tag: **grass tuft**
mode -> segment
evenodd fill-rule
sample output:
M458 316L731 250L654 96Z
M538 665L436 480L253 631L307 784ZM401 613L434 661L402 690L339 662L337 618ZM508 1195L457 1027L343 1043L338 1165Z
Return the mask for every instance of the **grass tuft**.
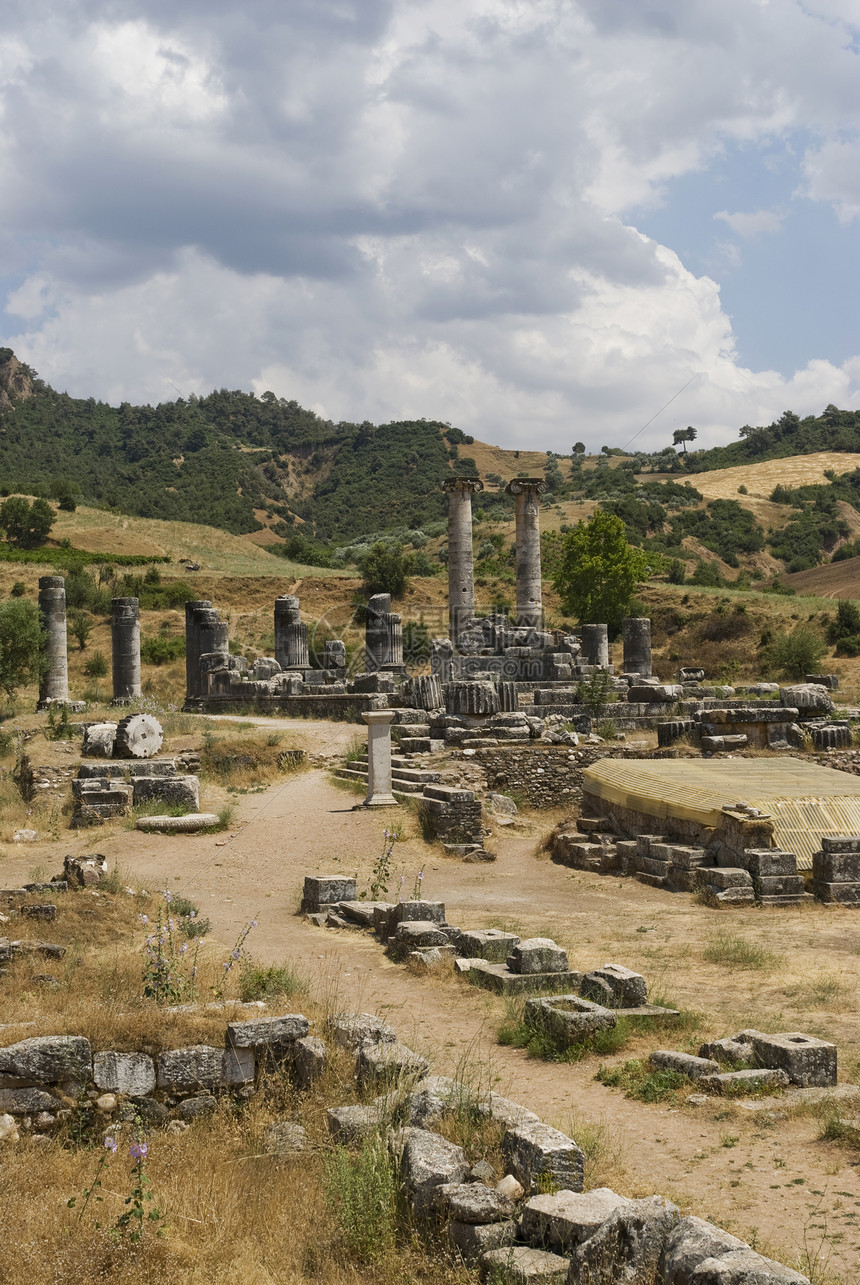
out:
M781 961L781 956L747 939L728 932L718 932L704 948L703 957L706 962L733 968L748 969L774 969Z

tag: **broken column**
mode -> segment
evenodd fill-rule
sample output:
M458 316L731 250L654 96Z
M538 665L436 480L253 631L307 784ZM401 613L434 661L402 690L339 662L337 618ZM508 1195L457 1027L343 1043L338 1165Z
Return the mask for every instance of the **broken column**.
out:
M478 478L454 477L443 480L443 488L448 494L448 562L449 596L449 625L451 638L456 643L463 627L475 617L473 549L472 536L472 495L483 489L483 483Z
M604 624L584 624L581 628L581 639L583 659L587 665L605 668L609 666L609 655L608 626Z
M648 677L652 677L651 642L651 623L649 618L628 617L623 619L623 672Z
M506 490L515 499L516 543L516 610L518 626L539 629L543 623L541 571L540 528L540 496L546 489L545 480L532 478L517 478L508 483Z
M201 694L199 668L200 647L199 630L204 620L218 620L218 614L209 600L196 600L185 603L186 625L186 699L192 698Z
M44 708L53 702L67 702L69 698L68 682L66 599L64 578L60 576L41 576L39 580L38 604L44 631L42 646L46 664L40 683L38 709Z
M136 597L116 597L111 600L112 667L113 704L120 704L141 697L140 647L140 624L139 601Z
M391 724L395 716L395 710L374 710L362 714L362 718L368 726L368 794L360 807L373 807L392 806L397 804L392 792L391 734Z
M308 627L301 623L299 598L292 595L282 595L275 600L274 611L274 647L275 657L283 671L309 668Z
M213 657L223 657L223 666L229 665L229 624L217 618L217 611L211 613L216 619L205 619L201 624L198 631L199 654L198 659L198 695L205 696L209 694L209 681L207 675L213 668ZM204 657L206 662L204 667Z
M367 602L365 622L366 669L369 674L381 670L400 669L403 665L402 624L400 614L390 612L391 600L390 594L376 594Z

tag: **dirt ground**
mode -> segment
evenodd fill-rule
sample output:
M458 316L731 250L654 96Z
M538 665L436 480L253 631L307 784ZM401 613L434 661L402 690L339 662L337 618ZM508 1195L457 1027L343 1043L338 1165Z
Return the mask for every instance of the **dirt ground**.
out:
M690 1212L712 1218L774 1256L816 1274L816 1280L856 1280L860 1261L860 1152L820 1138L821 1119L771 1098L759 1112L716 1100L704 1106L644 1104L595 1081L596 1057L572 1064L542 1062L496 1041L506 1004L456 977L422 977L388 961L378 943L363 932L320 930L296 915L305 874L358 872L360 886L367 884L386 826L402 826L403 836L395 845L392 897L396 898L402 875L407 897L419 870L424 869L424 896L445 901L448 921L466 927L496 926L554 938L566 946L574 969L616 961L645 973L652 995L703 1015L700 1029L689 1035L648 1037L606 1062L646 1055L654 1046L696 1048L701 1040L755 1027L770 1031L804 1030L838 1042L841 1081L860 1082L860 1033L857 1026L860 925L858 912L821 908L715 911L631 880L602 878L556 866L538 849L554 818L533 812L487 841L499 856L493 865L464 865L421 841L413 812L403 806L383 813L352 810L356 795L334 784L323 765L261 791L239 796L233 827L223 835L163 837L132 831L79 835L69 831L59 843L18 846L0 859L0 880L9 887L60 863L58 853L103 850L133 887L170 888L194 899L228 948L251 917L259 921L247 943L262 962L296 962L316 991L346 1008L378 1011L395 1025L401 1038L431 1056L435 1070L449 1073L465 1066L560 1128L591 1139L593 1180L634 1195L664 1193ZM284 720L259 720L292 731L294 739L320 757L333 758L355 737L354 726ZM770 951L759 967L741 968L705 961L703 950L722 931Z

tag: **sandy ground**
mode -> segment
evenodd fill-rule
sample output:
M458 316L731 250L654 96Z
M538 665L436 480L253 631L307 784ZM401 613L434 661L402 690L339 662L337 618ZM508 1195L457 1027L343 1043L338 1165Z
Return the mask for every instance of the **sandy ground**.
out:
M64 838L62 851L103 850L134 886L170 888L191 897L212 922L214 935L228 946L251 917L259 921L247 943L262 962L295 961L317 990L347 1008L381 1012L397 1027L400 1037L431 1056L435 1069L450 1072L464 1066L568 1132L599 1129L598 1178L629 1194L664 1193L692 1212L714 1219L787 1263L824 1266L846 1282L858 1277L860 1186L857 1152L818 1139L820 1122L793 1112L770 1122L727 1103L671 1108L634 1101L594 1081L597 1059L567 1065L541 1062L495 1041L505 1004L459 979L419 977L387 960L377 942L361 932L319 930L296 915L304 875L358 871L360 884L367 881L386 825L402 824L404 837L395 846L394 897L402 874L408 896L419 868L425 869L424 895L445 901L448 921L465 927L498 926L556 938L569 949L572 967L588 968L613 960L643 971L654 994L707 1015L698 1040L754 1026L769 1030L805 1029L838 1041L842 1076L856 1078L858 953L860 922L857 912L824 910L716 912L627 879L601 878L556 866L536 850L547 823L538 813L489 841L499 856L493 865L464 865L423 844L407 808L371 813L352 811L355 795L334 785L325 769L315 768L259 793L241 796L232 832L216 836L152 837L135 831ZM719 929L737 933L776 952L771 968L737 971L703 961L702 948ZM356 733L350 726L263 720L295 729L296 739L323 756L335 755ZM59 844L43 852L14 850L1 863L5 883L26 880L36 861L56 863ZM668 1047L685 1042L664 1036L632 1051L644 1054L658 1042Z

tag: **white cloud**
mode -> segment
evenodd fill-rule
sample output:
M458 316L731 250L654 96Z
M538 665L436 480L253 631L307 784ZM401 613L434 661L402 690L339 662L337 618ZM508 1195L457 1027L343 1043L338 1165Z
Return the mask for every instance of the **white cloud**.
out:
M763 209L745 213L741 212L731 213L725 210L715 213L713 217L726 223L735 234L745 239L755 237L760 235L779 232L782 228L786 213Z
M639 441L662 444L678 423L699 425L701 441L791 408L803 413L856 397L856 367L815 361L791 378L741 368L715 280L691 274L673 251L641 236L629 222L633 206L663 201L668 181L705 167L729 145L780 147L805 174L809 196L833 202L847 219L860 205L843 127L859 106L849 6L837 0L759 6L746 0L653 0L646 8L633 0L321 0L313 4L252 0L240 9L221 0L82 0L69 11L35 0L0 53L1 160L0 233L10 273L5 340L55 385L111 399L166 399L170 380L186 391L220 385L266 387L349 419L439 415L483 437L513 443L539 438L548 446L625 440L694 375L696 380ZM727 191L718 218L742 239L779 231L785 211L730 212L744 195ZM802 130L809 131L806 156L789 156Z

